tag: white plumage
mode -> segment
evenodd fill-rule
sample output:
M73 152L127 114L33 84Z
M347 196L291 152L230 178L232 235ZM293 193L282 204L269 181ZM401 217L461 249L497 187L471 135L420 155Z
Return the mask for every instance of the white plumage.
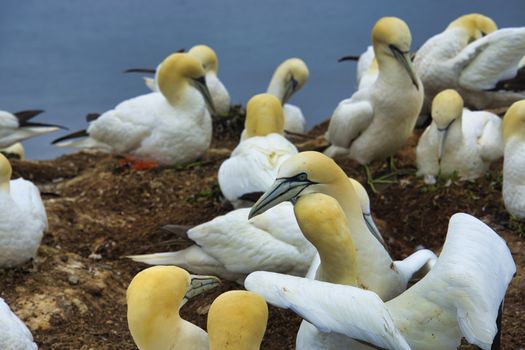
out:
M278 170L280 166L288 157L297 153L296 147L282 136L276 133L273 133L265 136L256 136L243 140L233 151L229 159L223 162L220 167L218 174L218 181L222 192L227 199L237 208L242 204L242 200L239 199L242 195L257 192L265 192L273 182L277 175Z
M333 332L386 349L455 349L459 346L461 337L483 349L489 349L497 331L496 320L499 308L516 268L509 250L504 241L491 229L479 220L467 214L455 214L450 220L447 238L440 257L434 267L421 281L393 300L383 303L374 293L349 286L338 285L267 272L254 272L245 279L245 287L264 296L269 303L284 308L289 308L314 325L321 331L327 333ZM358 349L370 348L349 339L347 346L356 345ZM312 348L303 345L297 349Z
M47 216L40 195L38 188L32 183L23 179L11 180L9 186L9 192L0 189L0 267L12 267L24 263L35 256L44 232L47 230Z
M16 114L13 114L6 111L0 111L0 148L6 148L20 141L33 137L59 130L58 126L46 124L27 122L27 120L43 111L29 111L35 113L26 119L19 119Z
M38 348L36 344L33 340L33 336L25 324L11 311L9 307L1 297L0 299L0 348L3 350L35 350Z

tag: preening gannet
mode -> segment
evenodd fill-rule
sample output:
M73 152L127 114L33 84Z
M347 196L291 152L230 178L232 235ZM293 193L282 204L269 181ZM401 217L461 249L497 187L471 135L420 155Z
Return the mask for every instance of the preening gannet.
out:
M514 103L505 114L503 121L504 155L503 174L503 186L502 191L504 204L508 212L512 215L522 219L525 219L525 116L525 101L522 100Z
M52 142L58 146L67 147L94 148L118 154L128 154L135 158L151 160L164 165L170 165L189 162L195 160L206 152L211 141L212 131L211 118L206 106L213 110L213 106L204 78L205 73L199 60L189 54L177 53L169 56L162 62L158 74L158 83L160 92L154 92L127 100L90 122L89 128L58 139ZM81 141L69 140L82 137Z
M15 180L10 181L12 170L10 162L0 153L0 268L12 267L23 263L31 259L35 256L41 241L43 234L47 229L47 217L44 206L40 197L40 193L37 187L31 182L20 178Z
M210 350L259 350L266 328L268 317L268 308L264 298L255 293L247 291L236 290L226 292L217 297L213 302L209 310L207 325Z
M286 131L301 133L305 133L306 122L302 112L299 107L287 103L294 93L301 89L309 77L309 71L304 61L298 58L289 58L279 65L275 71L268 87L267 92L277 97L282 102L283 106L285 121L284 127Z
M61 126L50 124L46 124L32 121L32 119L43 112L43 110L29 110L25 111L21 111L13 114L6 111L0 111L0 148L6 148L18 142L26 139L62 129L67 129Z
M232 152L230 158L221 164L218 174L218 180L222 193L236 208L252 205L256 201L245 198L247 194L262 193L274 182L279 167L288 157L297 153L296 147L284 137L284 117L280 101L274 96L270 94L260 94L251 98L247 105L244 138Z
M9 307L1 297L0 300L0 323L1 327L0 338L0 348L4 350L38 350L38 346L34 343L32 334L24 323L11 311Z
M25 151L23 146L22 143L18 142L6 148L0 149L0 153L4 154L7 158L13 158L23 160L25 159Z
M131 282L126 292L128 327L135 343L140 350L168 350L175 349L208 350L208 336L204 330L180 317L179 312L180 307L184 304L184 300L201 293L216 286L220 283L217 278L209 276L193 276L184 270L174 266L154 266L146 269L138 273Z
M497 115L484 111L473 112L463 108L463 100L455 90L449 89L436 94L432 104L432 121L420 138L416 149L417 175L424 175L426 183L433 184L437 175L449 176L456 172L463 180L474 180L487 172L492 162L502 157L503 153L503 143L501 135L501 120Z
M300 196L317 192L331 196L337 200L345 212L353 242L356 248L356 257L358 262L357 271L362 287L376 292L382 299L389 300L404 291L412 274L420 269L428 260L417 260L422 264L417 267L412 263L404 265L402 269L398 269L381 243L379 237L375 237L368 228L363 217L362 205L356 191L344 172L332 159L317 152L302 152L291 157L281 165L276 181L250 210L250 218L257 219L257 215L262 214L284 201L296 201ZM410 272L408 271L409 266L415 269Z
M356 340L352 349L411 349L426 350L435 349L454 350L458 348L462 337L485 350L489 349L498 330L496 319L507 288L516 270L511 254L504 240L485 224L470 215L459 213L451 217L446 241L438 261L423 279L399 296L385 303L375 293L358 288L261 271L250 274L245 281L245 287L263 296L269 303L279 307L291 309L324 333L336 333ZM298 344L297 349L312 349L306 344Z
M372 40L379 71L378 79L369 88L359 89L350 99L342 100L334 112L329 123L327 136L332 145L324 153L330 156L346 155L364 165L376 160L382 160L395 154L403 145L412 132L423 101L423 88L419 79L413 70L409 55L411 40L411 33L406 23L396 17L384 17L377 22L372 31Z
M452 22L443 32L432 37L418 50L414 62L414 66L425 88L425 106L422 110L424 114L428 113L432 99L442 90L450 88L457 90L464 100L467 107L477 109L494 108L507 106L516 101L525 98L525 86L523 82L525 71L518 71L518 64L525 54L525 27L517 28L507 28L498 30L493 20L480 14L470 14L460 17Z
M230 96L228 91L218 77L219 62L216 54L214 50L208 46L204 45L195 45L187 52L201 61L205 72L205 78L207 86L217 114L222 115L228 114L230 107ZM157 82L157 74L155 78L144 77L144 80L147 87L154 92L159 90ZM137 68L129 69L125 72L157 73L159 67L155 69L149 69ZM185 52L183 50L178 52Z

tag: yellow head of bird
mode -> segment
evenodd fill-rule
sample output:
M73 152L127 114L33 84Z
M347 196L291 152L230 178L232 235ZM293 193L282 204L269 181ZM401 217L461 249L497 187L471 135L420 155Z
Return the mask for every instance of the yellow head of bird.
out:
M135 342L139 348L144 348L146 344L151 344L158 341L158 334L169 334L169 329L162 330L162 328L175 326L169 320L179 319L179 308L191 281L189 273L180 268L173 266L155 266L146 269L140 272L134 277L129 286L126 293L128 310L127 315L129 328Z
M287 102L295 92L299 90L305 84L309 77L309 71L307 66L304 61L298 58L291 58L286 60L278 66L272 78L268 91L280 98L283 104Z
M525 100L521 100L514 103L507 111L503 119L503 137L505 144L512 138L518 137L521 141L525 140Z
M9 191L9 185L12 173L12 168L10 163L6 157L2 154L0 152L0 190Z
M191 48L187 53L193 56L200 60L206 73L210 71L217 73L218 71L219 65L217 57L215 51L209 47L205 45L196 45Z
M389 47L394 46L402 52L407 53L410 49L412 39L410 30L407 24L401 19L394 17L384 17L377 21L372 30L372 41L377 57L381 52L391 56L393 56Z
M468 14L460 17L450 23L447 29L454 28L463 28L467 33L469 42L476 40L485 35L493 32L497 30L497 26L495 22L490 18L486 16L476 13Z
M274 96L268 93L264 93L253 96L248 102L247 107L245 125L246 137L265 136L273 133L284 134L284 113L280 101Z
M446 128L454 121L461 118L463 111L463 107L464 105L462 97L455 90L451 89L446 90L442 91L435 96L432 102L432 109L431 114L434 121L439 129L442 129Z
M214 300L209 310L207 327L208 333L210 350L259 350L266 328L268 316L268 308L264 299L256 293L247 291L230 291L222 294Z

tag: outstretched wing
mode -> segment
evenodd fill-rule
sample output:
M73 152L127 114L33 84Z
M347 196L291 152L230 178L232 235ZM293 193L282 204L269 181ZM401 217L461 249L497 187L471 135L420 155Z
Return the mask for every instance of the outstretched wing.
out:
M325 333L335 332L384 349L411 349L396 327L389 311L384 303L375 293L357 288L274 273L258 271L249 275L245 281L245 288L263 296L269 303L278 307L290 309Z

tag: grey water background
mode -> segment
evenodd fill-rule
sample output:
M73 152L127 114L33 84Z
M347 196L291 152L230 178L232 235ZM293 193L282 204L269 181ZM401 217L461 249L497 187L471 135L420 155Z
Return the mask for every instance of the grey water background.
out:
M63 124L74 131L87 127L84 118L87 112L102 112L113 107L121 101L147 92L140 75L126 75L121 72L128 67L154 67L167 55L182 48L188 49L197 44L207 44L216 50L220 63L219 76L231 94L232 102L245 104L252 95L265 91L275 67L287 57L301 57L310 68L310 80L290 101L301 107L310 127L330 116L339 101L350 96L356 88L354 63L336 63L340 56L360 53L370 44L370 31L376 20L383 16L397 16L405 20L411 28L415 49L431 36L443 30L452 19L467 13L478 12L492 17L500 27L525 26L525 0L498 1L444 0L439 1L345 0L322 1L316 0L274 0L264 1L242 0L93 0L87 1L45 0L0 0L0 110L45 109L46 113L38 117L37 121ZM48 136L38 137L24 143L28 159L48 159L75 150L52 147L49 142L65 132L57 132Z

